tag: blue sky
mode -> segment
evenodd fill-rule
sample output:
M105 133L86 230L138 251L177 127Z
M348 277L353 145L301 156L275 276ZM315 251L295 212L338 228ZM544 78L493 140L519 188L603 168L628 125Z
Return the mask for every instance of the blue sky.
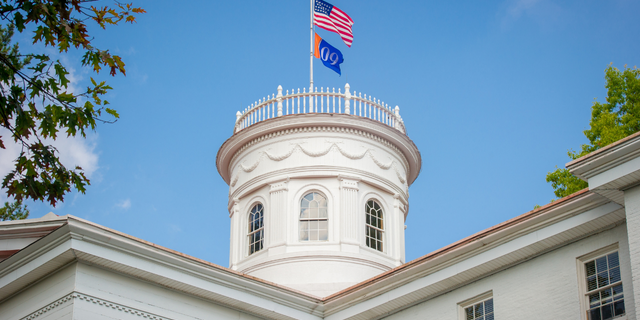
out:
M611 63L617 67L640 65L640 32L640 1L588 1L516 0L500 1L419 1L335 0L331 2L353 18L354 45L348 49L336 34L318 29L320 35L344 54L341 77L315 61L315 85L342 88L348 79L351 88L399 106L409 134L422 153L422 173L410 189L410 210L406 229L407 259L411 260L484 229L548 203L554 197L551 186L544 181L547 172L568 162L566 151L588 141L581 132L588 128L592 99L605 100L604 69ZM96 78L107 79L114 88L107 98L122 117L115 125L103 125L86 140L60 141L60 148L68 161L79 163L88 169L92 183L85 195L73 193L55 209L44 203L28 203L33 218L51 211L59 215L70 214L221 265L228 266L229 226L227 207L228 188L215 169L216 150L232 133L236 111L271 93L280 85L287 89L307 87L309 79L309 2L300 0L272 1L235 1L135 1L149 13L138 17L138 22L103 30L93 27L95 45L121 55L126 64L127 76L112 78L105 73ZM83 88L92 74L78 64L79 52L71 52L61 58L73 68L74 88ZM16 35L24 51L55 53L49 48L30 45L30 33ZM0 165L6 168L8 151L4 151Z

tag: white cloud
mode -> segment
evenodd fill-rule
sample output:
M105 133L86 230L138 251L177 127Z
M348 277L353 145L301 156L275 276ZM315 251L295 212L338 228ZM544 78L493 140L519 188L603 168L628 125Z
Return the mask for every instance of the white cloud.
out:
M117 203L116 206L117 207L118 207L125 210L129 209L131 206L131 201L130 199L126 199L122 201Z
M97 134L88 134L86 139L79 137L67 137L64 132L60 132L56 140L48 139L44 139L42 143L54 146L58 151L58 155L63 165L69 169L73 169L77 166L81 166L89 179L99 167L98 164L99 157L95 150L97 143ZM17 158L22 150L22 145L14 142L9 131L5 127L0 127L0 133L6 149L0 150L0 176L4 177L8 173L14 168L16 158Z
M76 166L80 166L89 180L99 168L98 162L100 157L95 151L97 144L97 134L88 135L87 139L79 137L67 137L63 134L58 136L57 140L45 139L43 143L52 145L58 150L57 154L60 160L65 167L70 170L74 170ZM0 182L10 172L14 169L15 161L22 150L22 145L14 142L9 131L5 127L0 127L0 133L6 149L0 149ZM6 189L0 190L0 201L6 201Z
M499 15L502 16L502 27L505 28L510 26L510 25L524 16L532 19L542 26L552 25L558 21L562 13L562 8L551 0L508 0L506 4L506 10Z
M519 18L525 11L530 10L537 4L541 2L541 0L517 0L513 2L507 9L507 17L515 20Z
M68 169L74 170L77 165L82 168L86 176L90 179L98 169L99 156L96 150L98 135L88 131L86 140L80 136L72 137L67 137L63 130L59 132L56 140L50 139L43 139L44 145L52 145L57 149L59 158L63 165ZM0 179L14 169L15 161L22 150L22 145L17 143L13 142L10 131L3 127L0 127L0 135L4 144L7 149L0 149ZM62 56L60 60L66 66L69 73L67 77L69 81L67 91L76 94L82 91L78 84L84 78L78 74L75 69L71 68L66 56ZM5 190L0 193L0 199L4 199ZM52 58L57 58L53 54Z
M181 230L180 226L174 224L170 224L168 225L169 229L169 232L172 234L174 234L182 232L182 228Z

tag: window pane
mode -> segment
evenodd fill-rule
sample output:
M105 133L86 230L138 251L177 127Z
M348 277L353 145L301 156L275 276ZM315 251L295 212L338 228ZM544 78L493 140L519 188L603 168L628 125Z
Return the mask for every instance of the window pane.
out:
M597 275L598 283L598 287L602 287L607 285L609 284L608 277L608 273L609 272L605 271L603 272L602 272Z
M485 313L488 314L493 312L493 301L494 300L490 299L486 301L485 302Z
M485 320L494 320L494 314L492 313L490 314L489 314L485 316Z
M320 229L322 230L319 230L319 240L324 241L324 240L328 240L328 230L324 229Z
M590 310L589 317L590 315L589 320L600 320L602 319L601 316L600 308L596 308L598 309L594 309Z
M587 276L590 276L595 275L596 272L595 267L595 261L591 261L585 264L586 272Z
M587 283L588 291L590 291L594 290L598 288L597 286L597 282L596 277L598 277L594 275L589 277L588 276Z
M319 211L319 218L327 218L328 216L327 208L325 208L327 207L323 208L322 207L318 209Z
M301 209L301 213L300 218L305 219L310 217L310 213L308 208L304 209Z
M625 314L625 312L624 301L616 301L614 304L614 315L617 316Z
M621 281L620 267L615 267L609 270L610 279L610 283L614 283L620 281Z
M589 300L590 308L592 308L596 307L600 305L600 295L599 293L595 293L590 295L589 296Z
M481 303L474 305L475 313L476 318L481 317L483 314L483 304Z
M466 320L474 320L473 309L473 307L467 307L469 308L465 308L466 318Z
M599 273L604 271L607 270L606 256L604 257L603 257L596 259L596 264L598 274Z
M622 294L623 292L623 286L621 285L617 285L619 286L616 286L612 288L613 292L613 294L614 296L618 296Z
M319 239L318 234L319 234L317 229L311 229L309 232L309 239L310 241L314 241Z
M604 305L602 308L602 318L603 320L612 319L613 317L612 303L607 305Z
M602 304L604 304L608 303L612 301L612 291L611 289L607 289L600 292L601 296ZM604 318L604 313L603 316Z
M299 230L300 236L300 240L309 240L308 227L308 222L306 221L300 221Z
M608 255L608 260L609 268L612 268L618 266L619 264L618 252L615 252Z

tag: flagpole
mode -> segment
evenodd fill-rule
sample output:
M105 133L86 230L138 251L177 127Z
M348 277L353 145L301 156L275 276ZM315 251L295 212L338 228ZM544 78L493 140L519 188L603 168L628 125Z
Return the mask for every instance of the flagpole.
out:
M310 27L310 88L309 92L313 92L313 73L314 43L313 22L314 0L310 0L311 5L310 16L310 22L311 20Z

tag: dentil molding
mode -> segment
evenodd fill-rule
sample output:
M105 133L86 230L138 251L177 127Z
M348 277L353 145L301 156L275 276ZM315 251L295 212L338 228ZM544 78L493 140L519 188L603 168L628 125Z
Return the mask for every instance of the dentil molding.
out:
M171 318L167 318L140 310L102 299L77 292L72 292L39 309L25 317L21 318L21 320L29 320L36 319L57 308L63 307L74 302L75 300L79 301L88 302L98 306L105 307L134 315L139 316L145 319L160 320L172 320Z

